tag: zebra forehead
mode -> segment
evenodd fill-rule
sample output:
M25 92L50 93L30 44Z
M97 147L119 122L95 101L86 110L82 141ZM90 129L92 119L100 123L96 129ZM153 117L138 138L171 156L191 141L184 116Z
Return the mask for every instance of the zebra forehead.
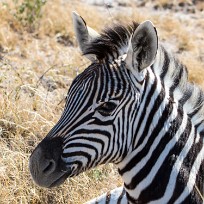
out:
M128 79L129 79L128 70L124 69L123 67L113 66L112 65L106 66L99 63L93 63L75 78L71 85L66 97L67 103L72 103L75 98L85 97L88 93L94 100L98 101L103 100L108 100L111 98L117 98L118 100L125 94L131 90L131 86ZM93 102L91 99L89 102Z
M100 84L106 84L113 85L113 81L109 79L114 79L114 82L119 82L121 86L125 83L126 85L126 81L121 79L127 77L127 70L122 66L115 66L111 64L110 64L107 66L97 62L95 63L93 63L82 72L73 80L72 85L82 85L92 81L92 82L97 81L99 80Z
M135 22L133 22L133 23L126 26L125 26L121 24L116 24L111 27L108 27L103 30L100 34L100 36L96 38L89 43L88 44L85 51L84 50L84 55L89 54L95 54L98 60L102 60L106 58L110 55L114 55L112 54L115 53L119 56L120 56L126 53L128 46L129 40L131 36L139 24Z

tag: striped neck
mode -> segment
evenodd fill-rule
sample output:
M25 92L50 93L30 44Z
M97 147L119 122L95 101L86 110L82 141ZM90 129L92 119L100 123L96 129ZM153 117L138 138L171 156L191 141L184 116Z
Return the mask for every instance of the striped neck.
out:
M178 68L174 66L178 63L174 58L169 57L164 49L161 46L157 57L153 66L148 68L145 76L140 95L140 103L136 111L134 125L135 131L132 140L132 145L126 157L117 165L120 174L123 178L128 200L132 203L146 203L150 200L155 200L155 203L181 203L188 195L189 191L192 191L196 182L194 175L198 173L202 160L199 160L193 164L188 162L196 160L196 156L195 151L200 150L200 156L204 155L204 149L201 145L203 142L201 137L202 133L198 131L202 126L202 122L196 113L191 117L192 110L194 110L199 98L195 98L195 96L192 92L190 93L183 87L183 83L201 95L200 89L196 88L187 81L187 72L180 63ZM196 165L196 169L192 169L192 165ZM182 173L182 169L189 173ZM173 73L173 70L179 69ZM189 176L186 179L185 174Z

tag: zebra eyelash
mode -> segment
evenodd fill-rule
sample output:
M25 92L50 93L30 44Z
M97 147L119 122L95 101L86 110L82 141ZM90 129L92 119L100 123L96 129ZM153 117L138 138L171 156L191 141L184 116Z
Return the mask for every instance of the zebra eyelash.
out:
M95 110L101 114L102 116L107 117L105 116L110 116L116 108L117 106L117 104L111 101L107 101L109 102L105 102L95 109Z

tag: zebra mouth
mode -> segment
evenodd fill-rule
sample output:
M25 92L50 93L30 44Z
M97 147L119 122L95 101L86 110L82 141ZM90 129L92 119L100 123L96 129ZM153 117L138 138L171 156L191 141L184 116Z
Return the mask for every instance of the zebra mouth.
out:
M67 171L53 182L52 183L48 188L51 188L56 187L62 184L62 182L63 184L65 180L70 176L71 172L70 168L68 171Z

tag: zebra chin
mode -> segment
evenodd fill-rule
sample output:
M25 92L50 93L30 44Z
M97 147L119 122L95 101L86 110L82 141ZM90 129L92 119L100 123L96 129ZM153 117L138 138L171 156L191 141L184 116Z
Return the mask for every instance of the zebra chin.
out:
M63 150L62 146L63 144L62 140L58 137L50 139L49 138L45 138L35 149L31 155L29 161L29 167L31 175L33 179L36 184L42 187L50 188L58 186L62 184L66 179L72 175L72 170L74 169L70 167L65 164L65 163L61 158L61 154Z

